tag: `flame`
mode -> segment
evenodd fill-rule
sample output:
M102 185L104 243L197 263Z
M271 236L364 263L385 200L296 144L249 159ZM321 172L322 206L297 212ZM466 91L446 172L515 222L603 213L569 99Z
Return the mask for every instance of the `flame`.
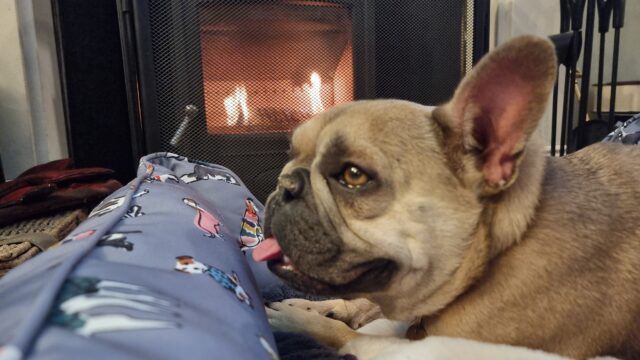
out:
M230 126L236 125L239 122L244 125L248 124L249 116L249 111L247 103L248 98L247 89L243 86L238 86L231 95L224 99L224 105L227 115L227 125Z
M323 111L324 108L321 97L321 89L322 85L320 75L316 72L311 73L310 81L311 85L308 89L311 103L311 108L313 115Z
M247 91L245 87L243 85L242 87L236 88L236 98L239 103L243 118L247 122L249 118L249 112L247 103L248 97Z
M227 126L244 125L250 125L249 120L250 114L248 106L248 93L245 85L240 85L235 87L232 93L223 100L223 104L227 115ZM320 75L316 72L312 72L310 76L310 82L302 86L303 94L308 95L310 108L312 114L317 114L325 110L322 100L322 81Z
M224 99L224 104L227 115L227 124L228 126L232 126L236 124L237 122L238 114L239 116L237 104L234 96L232 95Z

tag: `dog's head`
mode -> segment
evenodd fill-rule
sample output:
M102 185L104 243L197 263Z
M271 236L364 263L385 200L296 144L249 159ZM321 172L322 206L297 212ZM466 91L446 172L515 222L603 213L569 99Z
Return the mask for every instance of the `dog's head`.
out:
M202 274L206 272L209 267L190 256L176 256L175 270L186 273L193 274Z
M527 141L543 112L555 77L556 65L554 48L548 40L532 37L521 37L501 46L484 58L462 82L450 102L435 109L404 101L393 100L361 101L336 107L315 117L298 128L293 134L290 160L281 173L277 190L269 197L266 208L265 234L268 238L257 258L268 259L271 270L294 286L304 291L348 297L364 296L380 304L386 315L401 318L411 316L398 305L424 301L449 280L460 266L488 206L512 186L522 172L519 166L527 149Z

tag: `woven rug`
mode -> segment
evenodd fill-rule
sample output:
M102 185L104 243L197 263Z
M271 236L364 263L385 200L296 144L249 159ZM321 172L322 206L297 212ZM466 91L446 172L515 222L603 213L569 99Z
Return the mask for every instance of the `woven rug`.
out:
M67 235L82 221L86 218L88 212L84 209L76 209L48 216L17 222L7 226L0 228L0 277L7 273L8 271L21 264L60 241Z

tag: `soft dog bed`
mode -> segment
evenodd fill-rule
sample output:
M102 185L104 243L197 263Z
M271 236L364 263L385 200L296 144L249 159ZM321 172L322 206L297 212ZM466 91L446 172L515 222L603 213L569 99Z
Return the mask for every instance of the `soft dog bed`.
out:
M275 284L276 280L261 265L248 263L243 251L255 246L262 238L260 220L262 208L236 175L226 168L210 164L190 162L185 158L167 152L145 156L141 161L136 179L104 200L89 216L59 247L48 251L10 272L0 282L0 359L177 359L182 358L277 359L274 338L266 319L262 300L254 275L266 286Z

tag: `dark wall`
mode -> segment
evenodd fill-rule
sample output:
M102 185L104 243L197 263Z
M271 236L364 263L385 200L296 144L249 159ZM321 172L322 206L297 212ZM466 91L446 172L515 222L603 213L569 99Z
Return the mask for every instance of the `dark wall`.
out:
M116 2L112 0L52 0L57 26L57 34L63 86L65 94L65 112L67 123L70 155L74 158L78 166L100 166L115 170L119 180L125 182L133 178L136 161L133 155L124 78Z

